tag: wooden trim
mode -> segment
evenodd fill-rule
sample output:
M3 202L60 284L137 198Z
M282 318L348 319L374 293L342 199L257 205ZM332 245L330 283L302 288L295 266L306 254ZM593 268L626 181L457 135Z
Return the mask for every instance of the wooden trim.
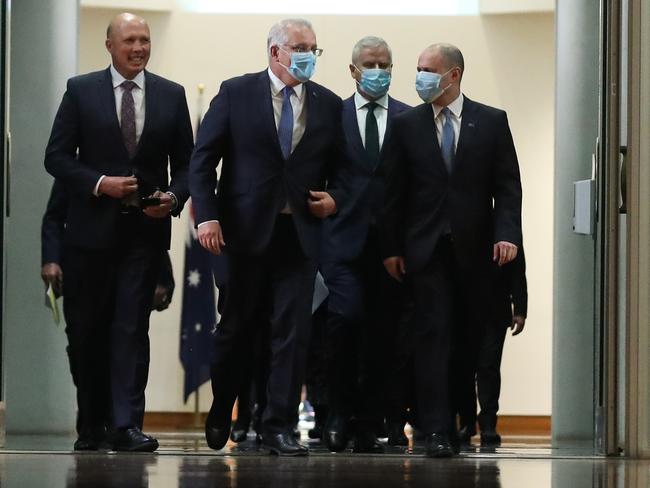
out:
M203 430L207 413L200 413L200 424L196 426L194 413L190 412L146 412L144 422L144 428L146 431ZM505 415L498 418L498 430L501 435L534 436L551 436L551 416L521 416Z

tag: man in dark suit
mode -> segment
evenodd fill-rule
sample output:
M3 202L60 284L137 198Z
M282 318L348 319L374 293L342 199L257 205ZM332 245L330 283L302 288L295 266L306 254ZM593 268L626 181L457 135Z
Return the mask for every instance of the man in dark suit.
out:
M59 180L55 180L42 221L41 234L42 263L41 276L46 287L51 285L56 296L62 296L64 273L62 267L64 252L64 238L66 217L68 208L68 199L64 187ZM95 414L92 409L105 412L104 424L109 425L110 421L108 406L110 390L108 382L108 369L109 365L105 362L97 365L99 370L91 372L85 369L88 365L79 363L71 353L68 345L67 350L73 382L77 388L78 407L77 420L77 430L81 434L84 427ZM172 298L175 286L170 258L167 251L162 251L164 255L151 305L152 310L162 311L168 308ZM76 314L71 308L74 304L92 308L94 304L75 301L70 306L64 302L64 315L73 321ZM97 444L81 437L75 444L75 450L87 450ZM140 368L141 376L138 380L146 385L147 375L148 350L142 358L144 366ZM92 375L92 381L79 381L80 375ZM93 387L88 391L84 389L91 383ZM106 349L109 344L103 344ZM107 354L107 349L101 354ZM72 331L67 329L68 334ZM101 385L103 389L97 388Z
M458 354L456 367L467 372L458 379L458 410L460 425L458 436L461 445L470 445L472 436L476 434L477 413L476 408L477 395L481 411L478 417L481 448L498 447L501 443L501 438L496 429L501 383L501 361L507 329L512 328L514 337L523 331L526 321L528 300L525 257L523 246L521 246L515 259L498 270L494 291L494 308L491 319L483 330L477 329L468 324L467 333L463 343L469 345Z
M148 367L148 317L164 250L169 248L172 215L178 215L188 195L187 169L192 147L192 131L183 87L144 70L150 56L150 32L144 19L125 13L113 18L107 30L106 46L113 63L105 70L71 78L55 119L45 157L45 168L64 185L69 199L66 219L63 290L71 358L83 372L97 371L107 362L110 381L110 403L79 408L92 414L80 428L79 438L91 449L104 439L106 412L110 412L110 442L113 449L129 451L154 451L159 443L141 431L144 408L144 390ZM89 374L78 377L83 391L104 387ZM103 354L105 342L109 344L107 353Z
M311 307L321 234L320 220L335 212L341 202L341 192L324 188L333 166L343 160L340 98L325 88L308 80L313 72L316 58L320 53L311 24L303 19L289 19L272 26L268 39L269 69L257 73L244 75L224 82L202 122L190 166L190 187L201 245L216 254L226 251L229 261L230 273L223 315L215 336L216 361L212 369L213 402L206 423L206 437L210 448L221 449L228 439L231 410L243 375L236 359L244 353L255 328L261 325L258 311L271 304L271 357L266 408L263 417L263 443L273 452L280 455L304 455L308 452L292 435L297 416L309 337ZM217 193L215 170L221 159L223 164Z
M415 303L413 341L416 375L418 426L426 435L426 454L432 457L445 457L454 455L449 436L456 433L451 421L449 385L449 364L453 323L456 318L454 308L467 311L469 319L480 325L489 320L495 267L513 260L521 243L521 188L517 158L505 112L472 101L462 94L460 85L464 69L463 55L454 45L436 44L424 50L418 60L416 89L425 103L397 117L386 143L385 160L389 170L386 204L383 222L385 267L394 278L401 281L405 275L413 289Z
M61 265L64 252L64 236L68 202L64 186L56 179L51 189L46 209L42 219L41 234L41 254L42 260L41 277L47 287L51 284L57 297L62 296L63 278L63 272ZM175 283L171 261L168 251L164 251L160 270L152 303L152 310L161 311L166 310L170 305L175 288Z
M383 424L386 378L390 372L386 358L395 350L389 347L390 338L395 336L404 299L403 287L389 276L383 266L379 243L377 220L384 198L384 167L379 164L382 145L393 118L410 107L388 96L392 66L392 53L387 43L382 38L367 36L358 41L352 50L352 61L349 67L357 92L343 103L342 122L350 164L337 176L344 177L352 192L345 206L339 206L338 212L325 221L321 270L330 293L328 305L328 368L329 416L323 438L330 451L344 450L351 433L350 420L355 417L354 452L384 452L376 437L377 427Z

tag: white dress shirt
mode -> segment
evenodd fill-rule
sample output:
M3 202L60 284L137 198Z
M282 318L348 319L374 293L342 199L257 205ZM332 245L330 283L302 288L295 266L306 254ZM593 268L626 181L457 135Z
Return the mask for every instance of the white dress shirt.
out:
M454 133L454 151L457 147L459 138L461 125L463 104L464 98L462 92L458 97L447 106L451 113L451 120ZM444 107L432 103L436 128L436 132L439 143L442 139L442 131L445 121L445 117L441 112Z
M374 113L377 123L379 138L379 146L381 150L383 143L386 129L388 114L388 94L387 94L374 101L378 106L375 108ZM364 148L365 146L366 119L368 113L368 109L365 105L371 102L364 97L359 92L355 92L354 99L355 106L359 131Z
M305 91L303 84L301 83L293 87L295 94L290 97L293 114L293 130L291 151L293 151L299 142L305 132L306 122ZM282 91L286 85L268 67L268 72L271 83L271 92L276 130L278 129L282 110L282 106L284 99L284 95Z
M136 85L131 92L134 100L135 116L136 138L136 144L138 144L143 130L145 117L145 76L143 70L138 73L132 80ZM126 79L111 64L110 69L115 100L116 111L118 122L121 127L121 105L124 88L120 86ZM97 182L93 193L98 197L99 191L99 186L105 175L102 175Z

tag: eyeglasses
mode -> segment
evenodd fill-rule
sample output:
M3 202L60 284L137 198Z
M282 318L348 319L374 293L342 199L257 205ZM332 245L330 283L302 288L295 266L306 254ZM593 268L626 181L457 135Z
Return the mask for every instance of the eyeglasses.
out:
M319 48L311 48L301 45L294 46L285 44L284 47L288 47L291 51L299 53L304 53L311 52L317 57L321 56L323 52L323 49Z

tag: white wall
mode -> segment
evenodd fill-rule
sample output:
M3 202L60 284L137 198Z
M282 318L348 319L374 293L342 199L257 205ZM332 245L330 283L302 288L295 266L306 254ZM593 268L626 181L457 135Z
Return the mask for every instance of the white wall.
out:
M444 41L457 44L465 54L466 68L462 91L471 98L507 110L519 157L524 189L524 222L530 298L529 321L525 333L507 341L503 367L503 388L501 410L502 414L547 415L551 414L551 329L552 303L554 65L554 16L548 14L532 14L450 17L417 17L311 16L320 46L326 51L318 63L315 79L345 98L353 93L354 87L347 68L353 44L364 35L372 34L384 37L393 48L394 63L392 96L412 104L419 103L414 87L415 67L420 50L433 42ZM168 13L142 12L151 25L153 49L149 69L185 85L191 113L196 114L198 83L206 84L205 108L222 81L245 72L259 71L266 66L265 48L267 31L278 18L273 16L209 15L172 10ZM152 352L151 374L148 389L148 411L192 410L192 402L185 407L182 403L183 374L178 357L184 238L187 227L184 219L174 221L172 255L178 291L169 310L152 316L151 334ZM81 8L79 72L105 68L110 59L103 47L105 27L115 10ZM204 410L209 406L210 394L207 384L201 391L201 404Z

